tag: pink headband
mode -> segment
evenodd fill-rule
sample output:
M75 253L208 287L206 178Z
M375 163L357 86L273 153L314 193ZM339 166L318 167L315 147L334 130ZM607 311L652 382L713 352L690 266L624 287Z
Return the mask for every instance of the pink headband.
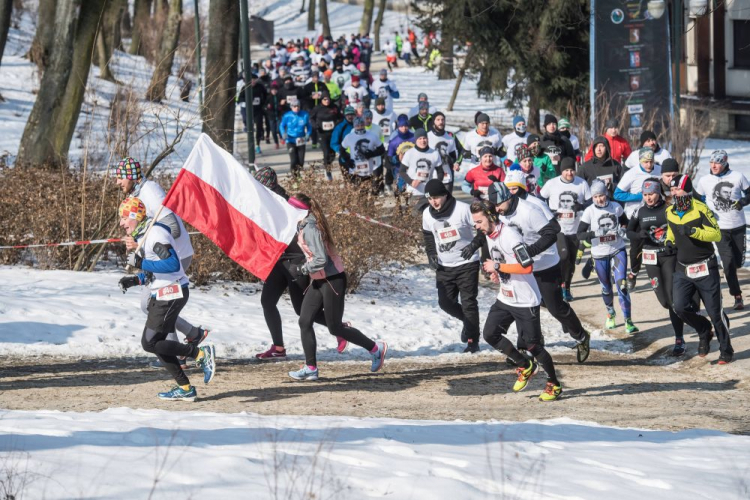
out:
M296 208L303 210L309 210L310 208L309 206L300 200L294 197L289 197L288 202L291 205Z

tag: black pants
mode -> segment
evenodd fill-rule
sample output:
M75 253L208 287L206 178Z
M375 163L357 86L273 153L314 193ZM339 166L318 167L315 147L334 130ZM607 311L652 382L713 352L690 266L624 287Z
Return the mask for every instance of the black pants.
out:
M684 320L674 311L673 304L673 286L676 261L676 256L659 253L657 256L657 265L645 265L645 269L650 281L653 290L661 306L668 310L669 315L675 334L675 339L682 339L684 330Z
M290 158L290 170L292 175L295 176L299 175L304 165L306 146L305 144L297 146L295 142L295 138L290 137L288 138L287 147Z
M344 272L324 279L316 279L312 281L305 294L301 307L299 322L302 343L307 366L317 366L316 355L317 344L313 327L314 318L323 310L330 334L344 339L369 351L373 349L375 343L358 330L351 327L345 327L342 323L344 311L347 280Z
M641 238L635 238L630 240L630 269L633 274L637 274L640 269L642 261L642 251L644 244L644 240Z
M463 322L466 335L474 343L479 342L479 317L477 297L478 291L479 262L473 262L455 267L449 267L439 266L436 272L436 283L438 294L439 307L449 315Z
M265 116L268 122L268 126L270 131L273 136L274 143L277 145L279 144L279 128L278 130L279 125L277 116L272 111L266 111Z
M704 339L709 334L711 323L719 343L722 354L733 354L726 318L723 310L721 292L721 282L716 258L712 258L709 262L709 275L701 278L693 279L687 277L683 266L677 263L674 275L673 290L674 310L684 321L695 328L700 338ZM697 291L710 318L710 322L697 312L693 295Z
M718 249L725 277L729 288L730 294L734 296L741 295L741 291L737 274L737 269L744 265L746 245L746 230L744 226L732 229L721 229L722 239L717 244Z
M331 172L331 166L335 158L335 153L331 147L331 140L332 132L319 132L318 135L322 149L323 155L323 160L326 172Z
M515 321L519 340L522 338L526 349L534 356L547 374L548 380L558 385L554 364L550 355L543 345L540 318L540 307L514 307L497 300L490 309L483 330L483 336L486 342L512 359L518 367L529 367L528 362L505 336L510 326Z
M293 309L298 316L300 315L304 289L309 285L309 276L301 276L296 280L281 262L277 262L264 283L260 299L265 320L271 334L273 345L280 347L284 346L281 316L278 309L277 305L285 290L288 290ZM313 318L316 323L326 326L325 316L322 310Z
M313 128L311 135L311 139L312 143L313 146L317 145L319 141L319 135L317 129Z
M178 341L166 340L167 335L175 331L175 324L180 313L188 301L189 295L188 286L182 287L183 298L169 301L158 301L153 296L148 302L148 316L141 340L142 346L145 351L156 355L178 384L182 386L190 384L189 379L181 368L178 356L190 357L195 358L198 353L198 347L191 344L183 343Z
M255 128L255 135L256 147L260 146L264 138L265 133L264 130L264 113L259 109L253 109L253 120Z
M561 232L558 233L557 248L560 259L561 275L561 279L566 288L570 288L575 269L575 262L579 243L576 235L566 235Z
M577 340L583 339L585 335L585 331L580 320L575 312L568 303L563 300L561 292L562 277L560 263L547 269L533 273L539 287L544 305L551 315L561 323L564 332L569 334L573 338Z

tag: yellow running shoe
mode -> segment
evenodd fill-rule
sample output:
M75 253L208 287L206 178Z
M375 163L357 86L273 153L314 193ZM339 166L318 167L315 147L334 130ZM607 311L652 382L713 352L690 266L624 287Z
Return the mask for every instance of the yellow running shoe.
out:
M528 382L532 376L536 374L540 366L532 359L528 368L517 368L516 372L517 372L518 377L513 387L513 391L517 392L521 391L526 388Z
M551 382L547 382L545 389L539 396L539 400L545 402L554 401L560 398L562 391L561 385L555 385Z

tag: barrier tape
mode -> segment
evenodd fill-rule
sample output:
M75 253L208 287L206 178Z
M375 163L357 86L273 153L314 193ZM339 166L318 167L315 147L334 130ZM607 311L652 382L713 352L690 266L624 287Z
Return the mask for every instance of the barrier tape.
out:
M347 210L336 213L337 215L342 214L347 215L351 215L374 224L389 228L402 233L409 235L413 235L413 233L403 229L390 225L369 217L359 214L355 212L351 212Z

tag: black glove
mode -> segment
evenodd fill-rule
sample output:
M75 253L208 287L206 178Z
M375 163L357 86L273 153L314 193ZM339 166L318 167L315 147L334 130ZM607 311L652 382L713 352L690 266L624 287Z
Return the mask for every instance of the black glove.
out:
M650 232L647 230L646 229L642 229L638 234L639 234L639 238L646 240L650 240Z
M439 266L437 255L428 255L428 259L430 268L434 270L437 270Z
M123 293L124 294L130 287L141 285L141 282L138 276L134 275L130 275L124 277L119 280L119 286Z
M477 249L474 245L473 241L470 243L461 250L461 255L462 259L467 260L468 260L474 255L477 250Z
M472 196L475 198L481 198L483 194L482 191L481 191L477 189L472 189L470 192L471 196Z
M500 180L495 176L494 175L490 175L489 177L488 175L488 179L492 181L493 182L500 182Z
M575 204L574 202L573 208L572 208L574 212L580 212L584 210L585 209L583 205L580 203L576 202Z
M677 231L680 235L689 237L696 233L696 228L691 226L682 225L678 225L677 227Z
M675 254L676 250L672 241L667 240L665 243L665 256L670 256Z
M134 253L129 254L127 258L127 264L132 267L137 269L141 269L142 261L143 261L143 257L136 252L132 252Z

